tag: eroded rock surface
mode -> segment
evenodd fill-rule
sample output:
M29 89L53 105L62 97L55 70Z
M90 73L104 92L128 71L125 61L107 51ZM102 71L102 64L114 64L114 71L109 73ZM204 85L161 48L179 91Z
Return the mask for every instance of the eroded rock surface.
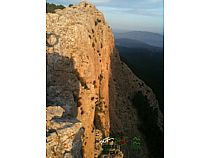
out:
M62 118L68 119L75 118L80 121L84 129L84 134L82 138L83 152L83 157L90 158L94 158L95 148L95 129L100 130L103 136L104 137L109 135L110 124L109 113L109 88L108 88L110 72L110 57L114 47L114 41L112 31L106 23L102 13L97 10L94 5L83 2L76 6L66 8L62 10L57 10L56 13L49 13L46 15L47 47L47 103L54 106L61 106L65 111Z
M66 119L62 118L62 117L64 110L59 106L48 106L47 109L47 114L46 112L47 117L46 128L47 126L46 133L47 131L46 149L47 157L52 158L82 158L82 141L81 139L84 132L81 122L75 119Z

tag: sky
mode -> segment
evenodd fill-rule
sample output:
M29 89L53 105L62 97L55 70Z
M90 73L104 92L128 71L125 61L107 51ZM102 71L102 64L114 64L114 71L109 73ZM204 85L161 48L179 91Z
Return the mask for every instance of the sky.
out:
M97 8L104 13L106 20L113 30L117 32L132 31L146 31L158 33L163 34L163 0L88 0L91 2L96 5ZM66 5L79 3L82 0L47 0L47 2L52 3Z

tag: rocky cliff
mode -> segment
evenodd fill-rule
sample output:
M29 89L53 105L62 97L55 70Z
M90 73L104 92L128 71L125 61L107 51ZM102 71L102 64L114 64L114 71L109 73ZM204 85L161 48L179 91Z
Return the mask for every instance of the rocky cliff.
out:
M102 13L97 10L95 6L86 2L82 2L78 5L65 8L62 10L58 10L54 13L47 13L46 18L46 35L47 81L47 141L46 145L48 158L75 158L79 157L90 158L99 157L102 149L99 142L103 138L116 134L119 130L126 135L131 137L138 135L143 135L138 127L141 122L138 117L136 109L132 105L132 99L136 93L142 93L147 99L150 107L157 109L158 116L157 123L158 127L162 128L162 115L159 110L158 103L151 89L145 83L135 76L129 68L121 61L118 53L114 46L114 40L112 30L107 24ZM145 157L148 157L147 146L145 143L144 150L141 154ZM119 154L114 157L122 157L122 153ZM125 152L125 157L129 154Z

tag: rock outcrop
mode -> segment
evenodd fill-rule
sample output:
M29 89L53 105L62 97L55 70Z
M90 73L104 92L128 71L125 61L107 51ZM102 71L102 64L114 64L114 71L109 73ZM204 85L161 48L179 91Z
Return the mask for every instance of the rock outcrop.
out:
M120 129L130 137L143 134L138 129L139 121L136 110L132 106L132 97L137 93L142 93L148 100L151 107L158 109L159 118L157 121L158 126L162 129L162 115L159 110L158 103L151 89L145 83L135 76L129 68L121 61L118 53L114 46L114 40L112 31L106 22L102 13L95 8L95 6L86 2L82 2L78 5L65 8L62 10L58 10L54 13L47 13L46 18L46 29L47 39L46 43L47 69L47 142L46 146L47 150L47 158L81 158L79 157L90 158L99 157L102 149L99 141L103 138L115 133ZM147 157L147 148L145 144L145 151L141 153L142 157ZM119 153L117 157L122 157L123 154Z
M46 17L47 22L46 26L47 36L47 102L49 105L62 107L64 110L63 118L68 119L76 118L80 121L84 129L84 134L82 138L83 144L83 157L89 158L94 157L95 149L95 130L100 130L104 137L109 135L110 124L109 113L109 87L108 89L110 72L110 57L114 47L114 43L112 31L106 23L102 13L97 10L94 6L84 2L83 2L76 6L68 7L62 10L57 10L55 14L48 13Z
M76 158L82 158L82 142L81 138L84 132L81 122L75 119L68 119L62 118L62 117L64 110L59 106L48 106L47 109L47 124L46 122L47 130L47 141L46 145L47 153L47 157L54 158L62 158L60 157L67 158L73 157Z

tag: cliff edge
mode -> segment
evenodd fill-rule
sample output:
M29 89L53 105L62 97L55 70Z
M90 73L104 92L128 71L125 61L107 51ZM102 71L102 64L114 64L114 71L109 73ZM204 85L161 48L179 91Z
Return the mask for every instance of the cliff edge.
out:
M83 156L89 158L94 157L95 151L95 136L96 130L105 137L109 135L110 124L109 113L109 88L108 88L110 72L110 57L114 47L114 41L112 32L106 23L102 13L97 10L93 5L83 2L76 6L66 8L62 10L57 10L56 13L47 13L46 18L47 44L47 103L49 107L60 106L65 111L61 117L67 121L68 120L77 119L81 124L85 134L82 136Z

